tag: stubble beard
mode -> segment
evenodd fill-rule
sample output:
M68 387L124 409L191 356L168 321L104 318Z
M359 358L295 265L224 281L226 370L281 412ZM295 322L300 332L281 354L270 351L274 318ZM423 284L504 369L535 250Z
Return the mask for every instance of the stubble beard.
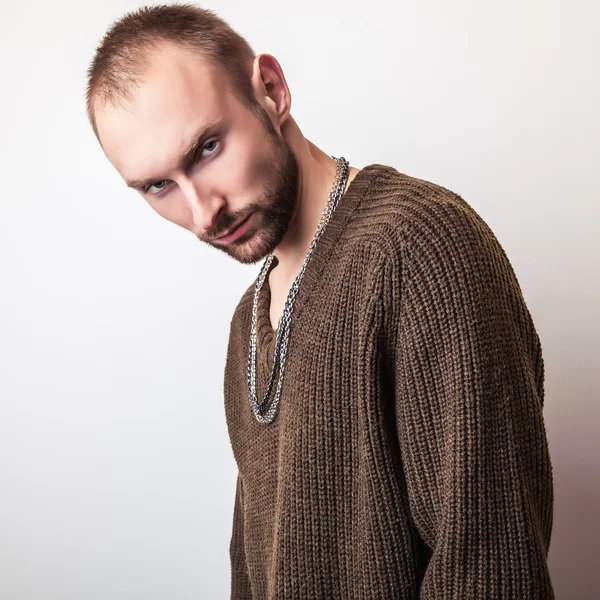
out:
M246 217L254 213L254 222L244 234L234 241L223 245L199 238L213 247L222 251L242 264L254 264L261 260L274 251L282 240L287 231L294 214L297 202L299 169L298 162L293 152L285 140L273 132L275 136L271 135L274 156L273 160L274 180L268 184L263 201L259 203L254 203L246 209Z

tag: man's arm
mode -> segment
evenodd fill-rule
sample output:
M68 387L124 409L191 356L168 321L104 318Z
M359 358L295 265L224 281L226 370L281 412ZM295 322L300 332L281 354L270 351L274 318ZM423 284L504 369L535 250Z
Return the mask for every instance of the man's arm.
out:
M485 223L462 205L452 203L418 211L403 252L395 353L396 424L415 525L432 552L421 586L420 598L430 600L554 599L547 563L553 516L553 492L552 471L543 417L544 373L541 345L512 267L500 244Z
M232 532L229 549L231 570L231 581L230 596L231 600L252 600L252 595L250 583L248 575L245 550L244 545L244 523L243 500L243 483L240 475L238 471L236 486L233 517Z

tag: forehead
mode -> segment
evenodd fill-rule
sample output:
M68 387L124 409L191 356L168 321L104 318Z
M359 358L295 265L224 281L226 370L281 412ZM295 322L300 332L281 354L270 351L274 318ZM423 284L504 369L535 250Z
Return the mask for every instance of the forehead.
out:
M132 93L130 100L122 106L100 106L95 114L99 138L106 155L120 173L132 176L146 171L154 165L160 170L162 162L169 164L169 157L164 152L173 153L172 159L178 158L178 153L184 150L195 132L205 124L223 118L227 118L236 107L226 76L212 67L202 58L190 52L169 46L166 46L149 58L149 64L143 75L139 88Z

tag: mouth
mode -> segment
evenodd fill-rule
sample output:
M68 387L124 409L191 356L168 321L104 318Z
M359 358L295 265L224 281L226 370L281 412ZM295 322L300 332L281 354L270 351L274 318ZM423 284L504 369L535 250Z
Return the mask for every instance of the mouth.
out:
M226 243L230 243L242 235L247 229L250 220L253 214L252 213L240 223L229 230L224 234L216 238L215 237L215 241Z

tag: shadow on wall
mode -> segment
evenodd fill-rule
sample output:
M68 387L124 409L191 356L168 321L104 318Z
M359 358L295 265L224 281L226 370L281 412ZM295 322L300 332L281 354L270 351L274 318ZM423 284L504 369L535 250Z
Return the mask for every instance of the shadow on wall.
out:
M598 451L590 452L589 448L597 447L595 440L587 439L585 433L596 427L590 425L580 428L583 420L591 419L594 424L598 422L596 415L584 415L575 413L569 409L569 399L577 398L577 406L594 406L593 398L584 402L585 396L600 397L588 387L583 390L583 384L590 384L573 376L571 381L566 378L552 386L552 394L557 401L546 398L546 406L552 403L553 417L545 417L553 468L555 503L554 508L554 521L549 554L549 568L554 589L557 600L594 600L600 597L600 566L598 562L600 555L600 459ZM550 411L545 406L544 412L547 416Z

